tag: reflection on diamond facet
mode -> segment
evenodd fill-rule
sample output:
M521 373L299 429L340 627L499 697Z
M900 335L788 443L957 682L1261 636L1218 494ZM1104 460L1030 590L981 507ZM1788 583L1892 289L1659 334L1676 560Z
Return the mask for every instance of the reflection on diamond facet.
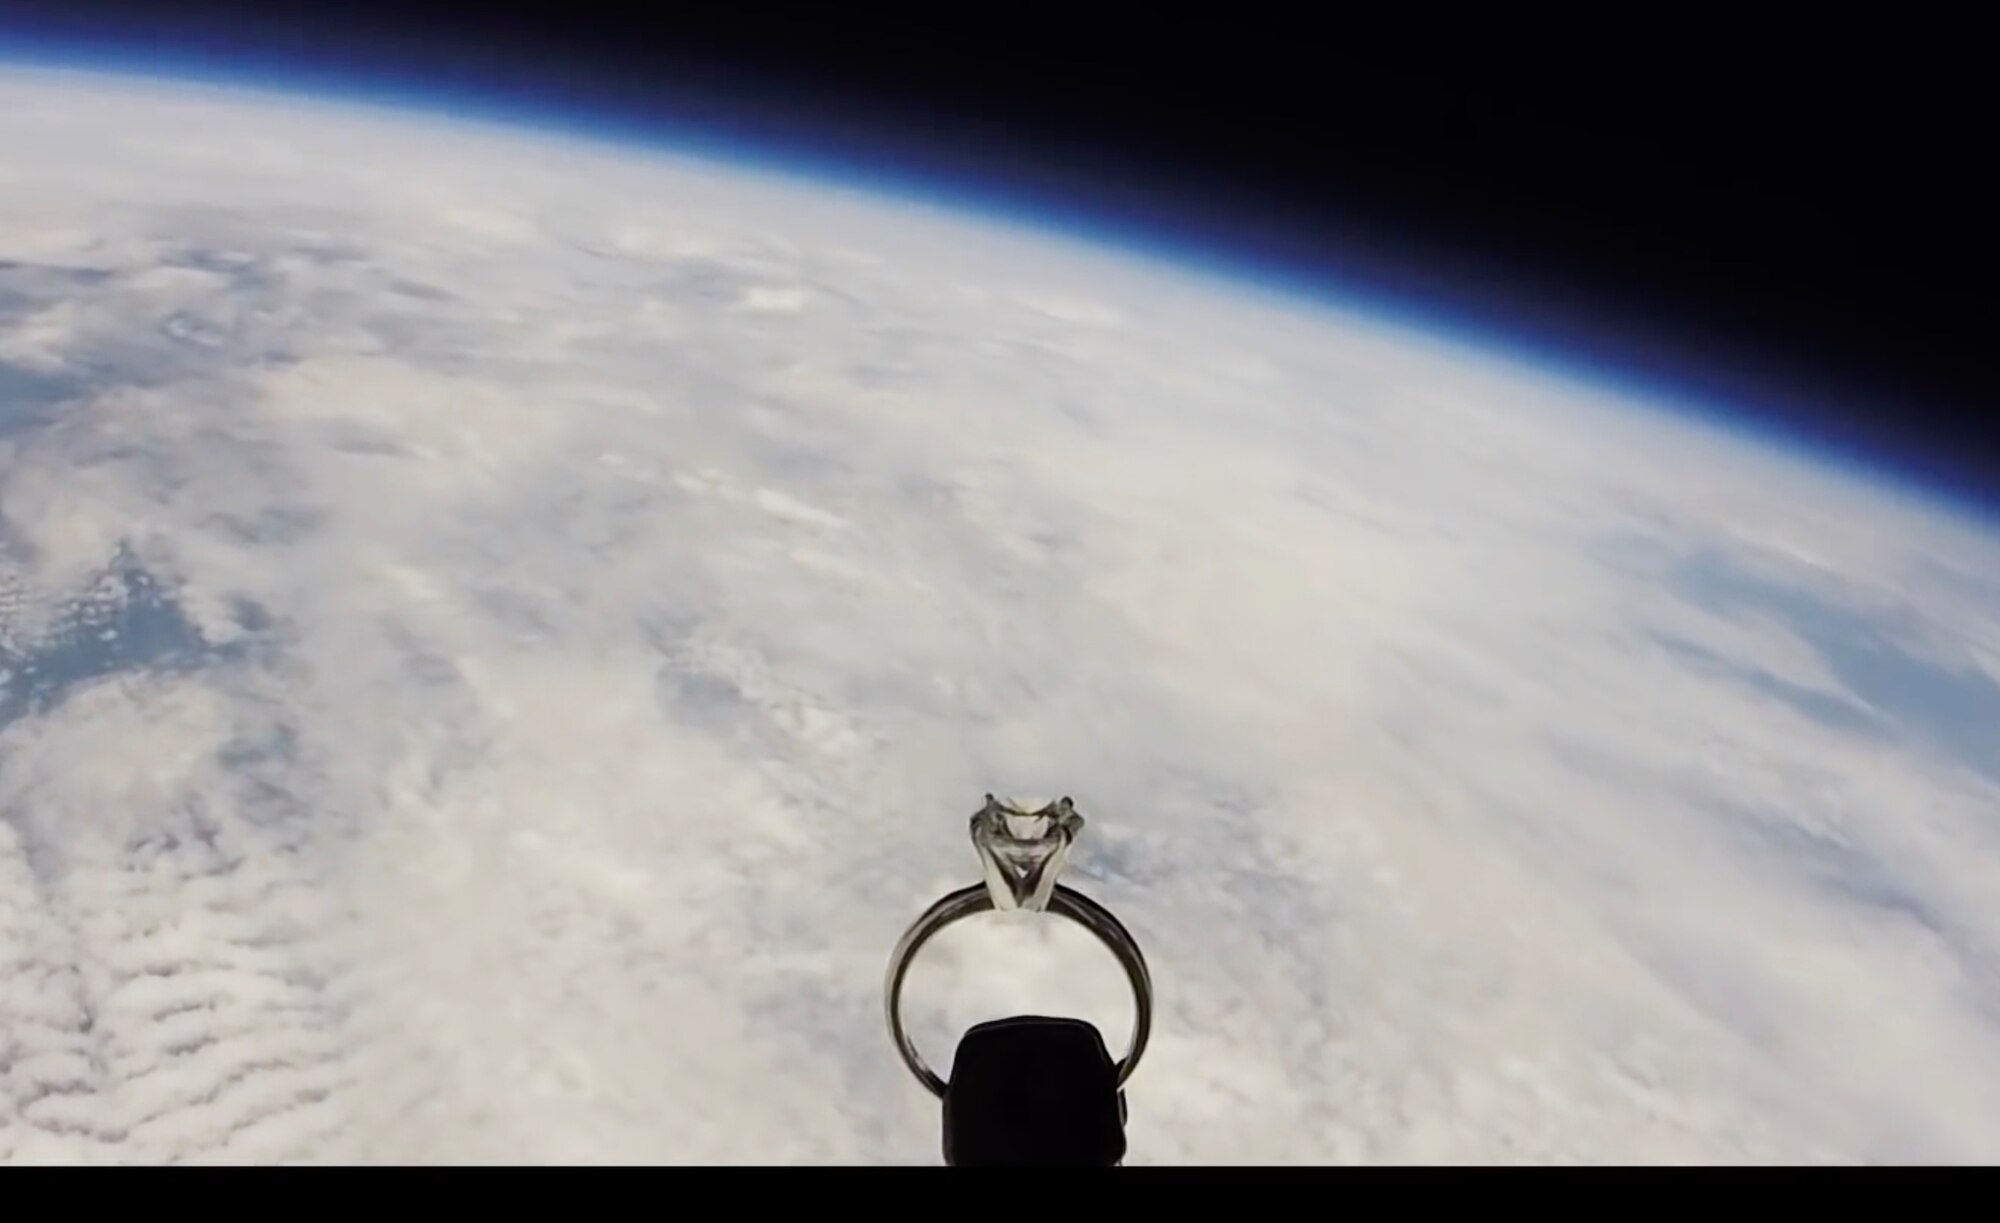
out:
M1053 803L1026 803L1016 800L999 800L987 793L985 805L971 818L971 837L983 864L986 886L997 910L1039 912L1046 908L1070 847L1085 823L1066 796Z

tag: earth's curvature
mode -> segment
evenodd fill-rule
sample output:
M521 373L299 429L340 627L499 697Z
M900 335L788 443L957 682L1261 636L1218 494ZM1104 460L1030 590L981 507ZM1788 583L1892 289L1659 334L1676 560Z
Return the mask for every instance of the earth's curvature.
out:
M1088 821L1064 878L1119 913L1151 957L1160 1012L1130 1094L1130 1162L1981 1161L2000 1156L2000 537L1972 515L1739 431L1329 305L1306 304L1022 228L730 165L329 103L9 69L0 100L0 1161L937 1162L937 1107L896 1061L879 1012L883 961L903 926L935 896L979 877L965 822L987 791L1072 795ZM1027 1009L1085 1014L1119 1047L1130 1009L1116 965L1075 927L994 916L956 927L927 948L908 985L912 1028L936 1065L970 1022Z

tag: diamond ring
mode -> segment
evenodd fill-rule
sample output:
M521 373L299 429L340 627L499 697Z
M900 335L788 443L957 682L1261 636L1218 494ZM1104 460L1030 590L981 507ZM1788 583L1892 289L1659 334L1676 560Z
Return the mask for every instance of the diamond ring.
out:
M923 1060L905 1030L901 1016L901 990L910 964L921 947L941 929L965 917L992 910L1056 913L1085 927L1111 950L1127 974L1135 995L1135 1016L1128 1049L1117 1065L1117 1084L1122 1087L1138 1064L1149 1035L1153 999L1149 970L1135 939L1113 915L1090 898L1056 882L1083 821L1068 797L1034 808L986 795L984 806L971 818L971 838L982 863L984 881L947 894L928 908L904 933L891 956L885 982L885 1008L890 1032L907 1067L933 1095L943 1098L947 1085Z

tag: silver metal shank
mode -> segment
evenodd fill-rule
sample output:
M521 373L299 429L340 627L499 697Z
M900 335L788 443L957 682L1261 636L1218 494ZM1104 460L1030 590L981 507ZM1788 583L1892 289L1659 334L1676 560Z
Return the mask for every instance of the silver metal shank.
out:
M904 979L917 953L933 935L957 920L996 908L986 882L956 890L938 900L907 929L892 954L885 981L884 1005L891 1034L907 1067L932 1094L942 1099L947 1084L924 1062L903 1026L900 1001ZM1117 1064L1117 1084L1122 1088L1138 1064L1149 1037L1153 1002L1149 969L1135 940L1118 919L1095 901L1061 884L1055 885L1046 910L1081 924L1109 948L1124 969L1135 996L1135 1017L1127 1053Z

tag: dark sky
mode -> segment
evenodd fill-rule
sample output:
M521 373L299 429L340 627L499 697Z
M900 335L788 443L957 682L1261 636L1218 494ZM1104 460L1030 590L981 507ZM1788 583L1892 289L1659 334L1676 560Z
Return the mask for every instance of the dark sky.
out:
M281 0L247 9L186 0L137 5L71 1L6 10L0 22L45 44L119 46L129 55L402 86L603 121L631 131L688 123L1041 209L1089 214L1160 243L1204 245L1269 277L1326 281L1439 314L1575 364L1629 371L2000 507L2000 367L1993 357L2000 198L1981 165L1997 108L1975 85L1979 39L1938 25L1907 38L1888 27L1667 28L1636 12L1606 28L1489 26L1469 31L1426 16L1398 36L1339 25L1341 8L1299 8L1295 25L1224 7L1185 18L957 6L927 20L737 7L729 20L695 8L595 4L388 5Z

